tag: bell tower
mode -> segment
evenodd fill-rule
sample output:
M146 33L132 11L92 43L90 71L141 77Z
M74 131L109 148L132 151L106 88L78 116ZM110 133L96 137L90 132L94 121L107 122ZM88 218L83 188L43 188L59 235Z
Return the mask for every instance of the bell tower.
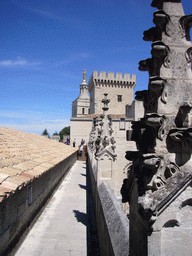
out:
M80 94L78 98L72 102L72 117L83 117L85 115L89 114L90 104L90 98L88 94L88 86L86 82L86 70L84 69L83 75L83 79L81 84L80 85Z

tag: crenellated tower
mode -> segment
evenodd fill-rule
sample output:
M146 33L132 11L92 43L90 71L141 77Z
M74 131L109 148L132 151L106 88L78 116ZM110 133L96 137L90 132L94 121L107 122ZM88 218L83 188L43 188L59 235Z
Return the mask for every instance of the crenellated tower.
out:
M105 92L106 93L107 93L111 101L110 104L110 114L125 114L126 110L125 107L127 104L131 105L133 101L133 91L136 84L136 76L134 73L130 78L130 74L126 74L118 73L117 71L116 75L112 72L107 73L103 71L102 70L99 74L97 71L93 71L93 72L89 80L88 85L90 96L90 113L93 114L101 114L102 112L102 98Z

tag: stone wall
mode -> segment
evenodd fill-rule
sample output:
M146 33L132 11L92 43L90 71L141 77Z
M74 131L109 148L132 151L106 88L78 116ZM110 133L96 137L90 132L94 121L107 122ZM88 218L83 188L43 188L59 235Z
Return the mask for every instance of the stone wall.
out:
M12 194L6 199L3 200L0 204L0 255L5 255L18 240L18 239L30 224L31 222L50 196L53 191L60 181L67 173L75 162L77 158L77 153L75 152L46 172L39 177L33 180L24 186L19 190Z
M96 220L97 229L99 240L100 249L101 255L110 256L122 256L129 255L129 223L128 219L114 195L112 191L107 184L104 182L97 186L98 183L97 178L97 165L95 160L92 155L92 154L88 149L88 160L87 160L91 182L92 191Z
M74 139L75 137L76 142L76 146L77 148L80 144L82 139L84 139L86 144L88 143L89 138L89 134L91 130L92 124L92 118L71 118L70 127L70 138L71 146Z
M135 100L134 100L131 105L126 105L126 117L134 121L137 121L144 116L144 111L143 102Z

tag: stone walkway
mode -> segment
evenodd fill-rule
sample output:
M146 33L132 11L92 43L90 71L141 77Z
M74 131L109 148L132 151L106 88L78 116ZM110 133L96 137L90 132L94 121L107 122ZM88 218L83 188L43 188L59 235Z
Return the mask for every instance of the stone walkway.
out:
M57 190L28 234L15 255L18 256L65 256L83 256L87 255L87 225L86 202L86 163L78 160L74 165Z

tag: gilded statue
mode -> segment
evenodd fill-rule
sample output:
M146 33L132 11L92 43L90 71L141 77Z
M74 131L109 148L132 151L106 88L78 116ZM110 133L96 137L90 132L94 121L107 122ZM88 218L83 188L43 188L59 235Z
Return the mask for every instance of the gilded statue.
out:
M83 74L82 72L83 76L83 81L81 82L86 83L86 72L85 68Z

